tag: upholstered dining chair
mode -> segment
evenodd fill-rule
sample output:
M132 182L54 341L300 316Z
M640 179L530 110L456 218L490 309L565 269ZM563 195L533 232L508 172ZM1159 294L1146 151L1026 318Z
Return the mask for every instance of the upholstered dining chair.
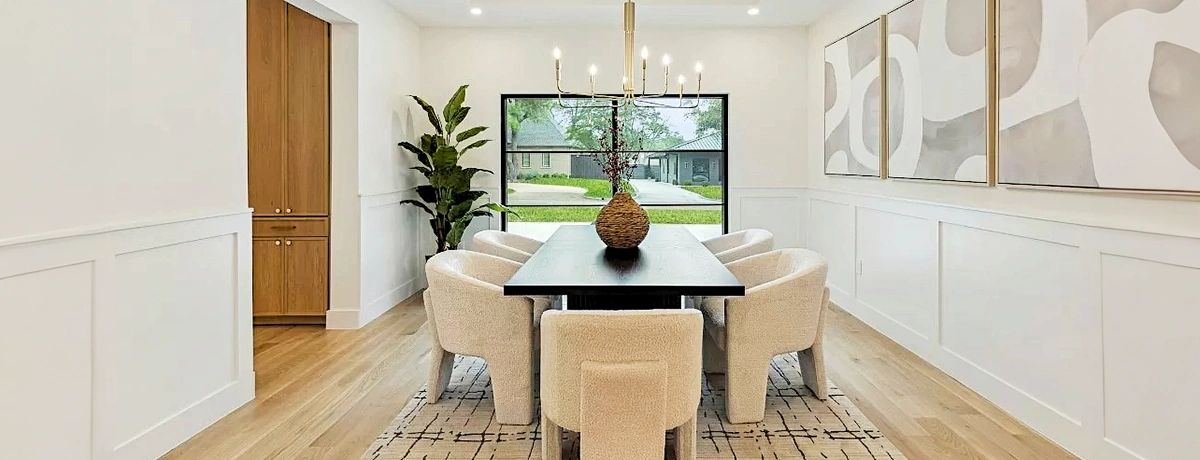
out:
M702 242L721 262L727 264L743 258L771 251L774 247L774 238L772 233L766 230L758 229L748 229L708 239Z
M769 368L772 359L779 354L797 352L804 384L809 387L817 398L825 400L828 392L823 353L823 329L829 294L826 286L827 260L817 253L802 249L782 249L747 258L725 265L748 288L745 297L703 297L698 306L705 318L706 333L704 346L705 372L726 374L725 402L728 420L732 423L753 423L763 421Z
M541 387L543 460L559 460L562 455L562 429L580 432L580 460L615 459L664 459L665 431L674 430L675 459L695 460L696 421L701 389L701 348L704 320L697 310L658 310L654 311L547 311L542 320L542 362Z
M486 254L455 250L435 255L425 264L429 287L424 293L425 306L433 337L427 399L429 403L436 403L448 386L455 355L475 356L485 360L491 377L496 418L499 423L528 425L533 421L534 407L533 389L536 360L538 321L545 307L526 297L505 297L501 286L520 268L521 264Z
M537 240L514 234L495 230L485 230L475 234L473 238L473 247L475 251L511 260L523 264L544 244Z
M544 244L537 240L514 234L495 230L486 230L476 233L473 239L473 249L478 252L502 258L523 264ZM562 296L554 296L550 297L533 297L540 311L544 311L550 308L561 309L563 304Z

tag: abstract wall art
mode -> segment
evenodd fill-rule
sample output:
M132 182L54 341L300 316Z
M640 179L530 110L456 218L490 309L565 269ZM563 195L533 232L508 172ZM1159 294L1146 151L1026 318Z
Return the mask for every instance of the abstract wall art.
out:
M1200 0L999 0L999 182L1010 184L1195 193L1200 191L1200 20Z
M825 173L830 175L879 176L881 163L882 87L881 69L882 43L881 21L877 20L826 47L825 52L824 109L824 151Z
M988 179L988 109L989 93L988 0L913 0L887 15L887 60L888 177L985 183Z

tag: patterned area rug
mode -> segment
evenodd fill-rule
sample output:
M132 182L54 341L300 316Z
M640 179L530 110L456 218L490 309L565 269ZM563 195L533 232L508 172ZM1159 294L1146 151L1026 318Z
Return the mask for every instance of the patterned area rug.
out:
M820 402L803 384L795 354L777 356L772 364L766 404L766 418L762 423L734 425L724 421L724 378L715 375L705 379L698 419L697 457L703 459L836 459L849 460L872 459L900 460L905 458L841 392L831 385L829 400ZM540 421L528 426L499 424L494 421L490 381L484 360L460 357L455 362L449 389L437 404L427 404L424 390L420 391L362 457L366 460L528 460L541 458ZM579 446L577 433L564 432L564 459L577 459ZM668 438L667 459L673 459Z

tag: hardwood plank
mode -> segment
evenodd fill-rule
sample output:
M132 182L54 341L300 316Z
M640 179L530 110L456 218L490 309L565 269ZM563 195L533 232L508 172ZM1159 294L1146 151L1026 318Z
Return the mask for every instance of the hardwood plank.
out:
M430 337L420 296L415 296L359 331L332 331L306 326L256 327L255 368L259 378L256 399L166 455L167 459L281 459L338 460L358 458L425 382ZM1076 458L1015 420L978 395L835 306L827 319L826 350L830 376L863 413L911 459L1027 459L1052 460Z

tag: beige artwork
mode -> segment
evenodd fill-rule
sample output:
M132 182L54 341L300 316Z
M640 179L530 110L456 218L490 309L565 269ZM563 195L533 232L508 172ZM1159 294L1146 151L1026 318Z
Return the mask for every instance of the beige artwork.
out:
M881 77L881 25L878 20L825 47L825 77L824 82L825 104L824 127L825 140L824 149L825 173L831 175L879 176L880 163L882 94Z
M887 23L888 81L888 177L983 183L987 181L988 97L987 0L914 0L889 14Z
M1014 184L1159 191L1200 192L1200 66L1200 0L999 0L1000 131L999 181Z

